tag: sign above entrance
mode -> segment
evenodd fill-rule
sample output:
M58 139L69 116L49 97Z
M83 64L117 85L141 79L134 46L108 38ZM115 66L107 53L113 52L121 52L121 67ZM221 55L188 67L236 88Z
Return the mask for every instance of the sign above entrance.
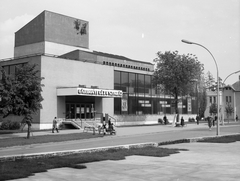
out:
M107 97L122 97L123 93L121 90L109 90L99 89L83 88L78 88L78 95L92 96Z
M78 96L76 95L83 96L90 96L101 97L112 98L116 97L120 98L124 95L123 94L122 90L118 90L100 89L87 88L73 87L61 87L57 88L57 96Z

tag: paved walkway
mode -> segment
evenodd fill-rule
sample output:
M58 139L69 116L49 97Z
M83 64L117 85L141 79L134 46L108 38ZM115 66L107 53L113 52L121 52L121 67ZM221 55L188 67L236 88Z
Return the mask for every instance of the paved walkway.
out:
M173 124L165 125L155 125L141 126L121 127L116 128L117 132L117 135L115 136L125 136L142 134L146 134L162 132L173 131L179 131L180 129L189 130L203 128L209 129L207 123L203 122L205 123L201 123L198 125L193 123L187 124L188 125L183 128L181 127L175 127L171 125ZM67 130L60 130L59 133L52 133L51 130L43 131L33 132L33 136L53 135L64 134L76 133L80 133L84 131L83 130L75 129L69 129ZM0 139L16 137L26 137L26 132L22 132L24 133L5 134L0 135ZM240 122L232 123L228 125L227 123L225 126L236 125L240 125Z
M158 158L154 157L134 156L127 157L126 160L116 161L104 161L84 164L88 168L77 170L79 169L66 168L52 169L42 173L37 173L33 176L26 178L17 180L31 181L44 180L78 180L85 179L90 181L101 180L120 180L124 181L133 180L182 180L186 181L199 180L239 180L240 176L240 156L239 152L240 148L240 142L236 142L234 143L223 144L209 143L186 143L161 146L168 148L173 148L188 149L188 151L182 151L178 154L170 155L172 156ZM201 123L200 125L192 124L188 124L188 126L183 128L177 127L157 125L153 126L123 127L117 129L117 136L107 137L103 139L99 139L101 143L105 140L113 140L128 139L132 139L148 137L151 139L157 135L176 135L180 137L181 133L198 133L203 132L207 136L216 135L215 129L209 132L206 123ZM240 127L238 122L237 124L222 126L220 130L233 128L237 128L235 133L240 133ZM17 133L19 134L7 135L0 135L1 139L6 139L8 137L25 137L27 133ZM54 135L63 134L76 133L80 130L61 130L60 133L54 133ZM49 131L34 132L34 136L40 135L53 134ZM81 143L95 145L95 141L91 139L89 140L81 141ZM223 134L229 133L229 130L224 130ZM23 148L25 152L28 147L20 148L20 152ZM35 148L40 151L40 146ZM11 151L10 148L6 153Z
M229 180L234 181L238 181L240 177L240 156L239 152L240 148L240 142L233 143L224 144L208 143L187 143L161 146L165 148L175 148L186 149L189 151L181 151L180 153L171 155L167 157L128 156L125 160L117 161L105 161L83 164L88 167L85 169L61 168L48 170L47 172L39 173L24 179L18 179L18 181L36 181L40 180L49 181L55 181L65 180L70 181L79 180L98 181L103 180L108 181L112 180L123 181L147 181L145 180L157 181L161 180L168 181L219 181L224 181Z

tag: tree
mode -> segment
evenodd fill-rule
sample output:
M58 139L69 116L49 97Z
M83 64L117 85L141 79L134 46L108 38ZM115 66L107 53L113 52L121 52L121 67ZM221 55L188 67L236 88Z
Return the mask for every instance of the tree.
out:
M205 76L205 85L207 89L214 89L216 84L215 85L215 80L212 74L210 74L212 73L208 71Z
M217 80L216 82L212 74L208 71L205 77L205 85L207 89L214 91L217 89ZM224 86L222 80L220 76L219 78L219 88L223 87Z
M209 111L210 114L216 115L218 111L217 110L217 105L218 104L214 103L212 104L211 105Z
M11 75L7 75L3 68L1 71L2 75L2 79L0 82L0 91L2 98L1 105L0 103L0 108L2 111L4 118L11 114L20 116L24 116L23 120L27 123L28 127L28 139L30 134L30 130L29 128L31 125L32 117L31 115L38 112L42 107L41 102L43 99L41 95L42 88L41 82L42 78L39 75L39 70L35 69L37 65L33 64L25 64L22 66L16 66L15 74Z
M234 109L228 101L225 108L226 115L227 115L228 123L229 125L229 117L234 113Z
M179 55L177 50L173 52L167 51L165 53L159 52L157 54L157 58L153 59L156 64L153 79L154 84L157 85L159 84L163 86L159 86L161 87L174 96L175 101L174 102L175 111L178 116L178 96L183 95L187 95L194 91L195 85L193 80L199 80L199 79L202 74L203 70L203 66L198 60L196 56L191 54L184 55Z
M207 98L206 89L204 88L202 92L200 92L198 97L199 103L199 115L200 117L204 117L204 115L207 105Z

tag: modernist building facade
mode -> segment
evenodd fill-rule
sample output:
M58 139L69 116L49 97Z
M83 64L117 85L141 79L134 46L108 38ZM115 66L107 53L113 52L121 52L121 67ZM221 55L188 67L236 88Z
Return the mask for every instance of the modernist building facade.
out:
M156 123L158 118L163 117L163 114L174 114L173 97L163 94L158 94L152 83L152 77L155 66L151 63L130 59L126 57L97 51L89 50L89 22L79 19L47 11L44 11L15 33L15 37L14 58L1 60L0 65L9 74L14 74L16 66L27 63L36 64L40 72L40 76L44 78L42 81L42 96L44 99L42 102L42 108L38 114L34 115L34 125L36 129L42 129L51 128L51 124L54 117L72 119L92 119L96 113L103 114L107 113L118 120L124 121L140 119L144 121L154 120ZM196 114L197 107L195 98L181 97L179 103L180 114Z

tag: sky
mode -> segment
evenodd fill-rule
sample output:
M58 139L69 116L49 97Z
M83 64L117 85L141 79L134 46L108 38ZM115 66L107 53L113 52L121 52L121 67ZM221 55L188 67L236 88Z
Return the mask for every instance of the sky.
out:
M217 75L217 69L213 58L209 52L200 46L182 43L181 40L184 39L201 44L211 52L215 59L218 67L219 77L224 80L228 75L240 70L240 0L60 0L0 0L0 59L10 58L13 57L14 45L14 33L42 12L46 10L76 18L89 21L89 49L124 56L136 60L144 61L153 63L153 61L156 57L157 52L173 51L177 50L181 54L192 54L197 56L199 61L204 65L205 73L211 72L216 81ZM232 84L239 80L240 72L231 76L224 82L227 84Z

